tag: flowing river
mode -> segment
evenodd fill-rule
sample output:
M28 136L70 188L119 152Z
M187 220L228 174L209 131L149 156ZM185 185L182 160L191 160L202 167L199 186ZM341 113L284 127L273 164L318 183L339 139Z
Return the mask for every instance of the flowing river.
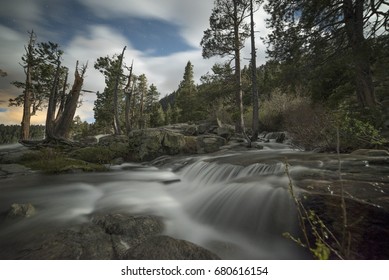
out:
M285 146L268 144L263 150L218 153L212 156L184 157L165 159L154 162L157 166L128 163L111 167L111 172L50 175L34 174L9 178L0 180L0 213L7 211L12 203L31 203L37 208L36 215L5 227L0 228L0 246L37 235L44 231L87 221L92 213L121 212L136 214L150 214L162 217L165 224L165 234L176 238L190 241L209 249L225 259L298 259L311 257L304 250L281 234L287 232L297 236L297 219L295 207L288 191L289 180L285 173L284 159L287 158L290 165L290 173L297 185L311 186L332 195L336 188L332 183L337 180L336 173L338 162L336 155L329 155L297 152ZM349 180L356 180L372 188L374 203L382 197L389 197L389 166L380 164L374 165L364 157L349 157L342 158L342 166L345 170L343 177Z

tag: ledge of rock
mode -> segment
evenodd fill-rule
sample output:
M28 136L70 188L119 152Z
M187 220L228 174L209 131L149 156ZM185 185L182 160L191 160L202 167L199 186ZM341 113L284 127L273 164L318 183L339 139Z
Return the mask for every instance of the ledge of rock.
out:
M217 255L208 250L190 242L184 240L180 240L167 236L154 236L147 239L142 243L135 247L127 251L123 258L130 260L215 260L220 259Z

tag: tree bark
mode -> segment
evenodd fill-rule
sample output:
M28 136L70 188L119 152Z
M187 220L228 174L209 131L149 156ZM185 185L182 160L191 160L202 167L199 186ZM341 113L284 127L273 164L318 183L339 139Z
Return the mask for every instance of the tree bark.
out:
M129 75L128 78L128 82L126 86L124 91L125 93L125 121L127 135L131 130L131 122L130 117L131 103L132 93L133 91L131 87L131 83L133 70L133 60L132 62Z
M371 50L364 36L364 19L363 15L364 7L364 0L343 0L343 7L344 19L347 37L352 50L352 53L354 61L356 85L356 91L359 103L364 108L375 109L377 104L374 89L370 64L370 56Z
M60 69L61 64L60 59L58 56L57 62L57 66L55 75L52 88L51 89L49 100L46 119L46 127L45 129L46 133L46 137L47 139L54 138L55 136L55 120L54 120L56 108L57 98L58 84Z
M126 46L125 46L120 57L118 69L117 69L115 85L114 92L113 108L114 112L114 124L113 122L114 131L115 135L120 135L121 133L119 116L118 99L118 90L119 82L121 75L121 70L123 59L124 53L126 49Z
M26 85L24 93L23 113L21 125L21 140L28 140L29 138L31 111L32 101L31 103L32 93L32 80L31 75L33 60L33 52L35 36L33 30L30 34L29 44L27 48L27 59L26 80Z
M78 60L77 62L75 72L75 79L71 90L68 95L66 99L65 106L63 113L59 119L55 126L55 138L63 138L67 139L69 136L70 128L72 124L77 107L79 98L83 83L84 79L84 75L86 70L86 66L81 69L81 74L78 68Z
M234 36L235 42L234 46L235 58L235 66L236 88L236 97L235 95L236 102L236 106L238 111L238 115L236 116L235 131L237 133L244 133L244 129L243 106L243 99L242 84L241 73L240 50L240 37L239 30L238 7L238 2L235 0L233 1L234 9Z
M253 132L251 140L256 141L258 137L259 131L259 106L258 91L257 84L256 53L255 41L254 26L254 17L253 4L253 0L251 0L250 3L250 16L251 24L250 22L251 30L251 51L252 81L252 95L253 109L253 113L252 128Z

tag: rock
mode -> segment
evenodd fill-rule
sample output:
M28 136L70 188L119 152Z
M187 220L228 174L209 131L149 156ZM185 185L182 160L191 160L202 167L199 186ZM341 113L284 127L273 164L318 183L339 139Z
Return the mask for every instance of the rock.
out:
M252 148L260 150L264 149L264 146L257 142L252 142Z
M22 204L15 203L11 205L11 207L7 213L6 216L7 219L28 218L36 214L36 210L34 206L30 203Z
M94 136L85 136L87 137L80 138L79 142L83 143L81 144L90 145L94 145L98 143L98 141L96 137Z
M44 236L44 241L39 244L32 245L28 248L23 249L22 259L59 260L77 260L81 259L86 260L109 260L114 258L114 252L111 240L110 235L106 234L102 228L96 225L87 224L75 229L67 229Z
M163 224L160 218L152 216L132 216L128 214L107 214L94 215L92 222L102 228L107 234L111 235L111 239L112 245L116 258L122 259L127 250L139 244L149 237L161 233L163 229Z
M0 174L3 174L3 176L17 176L24 175L28 174L32 172L31 169L19 164L0 164L0 169L1 173Z
M199 134L198 127L195 125L190 125L184 129L183 134L187 136L195 136Z
M158 157L166 155L188 154L201 153L211 153L219 150L221 146L226 145L226 139L215 135L187 136L171 130L160 128L150 129L132 131L129 135L130 139L130 150L133 156L133 159L139 161L152 160Z
M207 123L203 123L199 125L198 128L198 133L201 134L205 134L208 130L210 126L211 125Z
M126 251L140 244L150 237L161 233L163 229L162 221L157 217L151 216L133 216L129 214L124 214L116 213L114 214L96 214L91 218L90 222L74 227L41 234L37 237L21 247L16 248L12 246L12 250L8 249L13 254L12 258L23 259L33 259L56 260L68 259L70 260L85 259L94 260L121 259ZM8 257L4 253L0 252L0 258Z
M164 138L165 130L161 129L146 129L142 130L134 130L129 133L129 138L130 142L129 147L133 160L141 161L150 160L154 159L164 154L162 147L162 142Z
M106 135L108 136L103 136L99 138L99 142L98 140L99 145L104 146L109 146L113 143L122 143L127 144L129 141L127 136L123 135Z
M161 145L162 145L162 149L166 155L174 155L178 154L183 151L184 148L186 143L184 135L178 133L167 131L165 131L163 139Z
M271 132L266 134L265 139L270 141L272 140L276 142L277 143L283 143L285 141L286 137L286 136L285 132Z
M219 150L222 145L223 147L226 143L226 139L223 138L218 136L204 135L202 136L197 137L197 152L200 153L210 153L215 152Z
M351 154L354 155L368 156L375 157L387 157L389 156L389 152L386 150L367 149L359 149L357 150L352 152Z
M163 231L163 225L160 219L156 217L152 216L135 216L124 214L117 213L119 214L97 214L92 217L92 223L98 225L103 228L106 233L110 234L119 235L123 235L131 239L143 239L148 236L158 234Z
M220 259L217 255L197 245L187 241L175 239L171 237L167 236L154 236L147 239L143 242L137 246L129 250L125 253L124 258L130 260L216 260Z
M233 129L226 127L218 127L216 130L216 134L221 137L227 140L227 141L232 137L233 133Z

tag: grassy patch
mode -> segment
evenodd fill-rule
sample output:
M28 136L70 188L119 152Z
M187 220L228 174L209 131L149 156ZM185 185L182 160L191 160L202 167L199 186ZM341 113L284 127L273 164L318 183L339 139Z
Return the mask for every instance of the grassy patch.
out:
M86 172L101 171L105 171L108 169L106 167L100 164L91 163L78 159L69 158L65 154L58 150L50 148L45 148L38 151L34 151L30 153L24 155L21 160L21 164L22 164L35 170L39 170L45 173L53 174L80 171Z
M84 148L78 149L70 153L70 157L76 159L85 161L90 163L103 164L109 164L115 157L115 152L114 152L110 149L106 147L88 147Z

